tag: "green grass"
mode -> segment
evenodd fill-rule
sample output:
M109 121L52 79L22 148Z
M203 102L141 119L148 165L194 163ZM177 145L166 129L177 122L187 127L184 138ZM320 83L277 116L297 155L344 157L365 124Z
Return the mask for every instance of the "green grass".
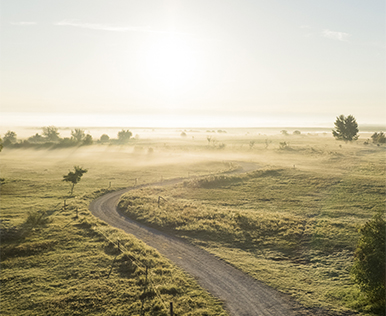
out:
M357 228L385 206L385 162L384 147L339 143L327 137L268 137L272 141L266 149L265 137L218 135L218 142L226 144L225 148L209 146L205 138L141 140L130 146L93 146L86 148L47 150L4 149L0 154L1 182L1 314L8 315L139 315L145 310L146 315L168 315L164 305L173 302L176 315L226 315L220 303L198 287L195 281L140 241L95 219L88 210L89 201L104 192L134 185L136 178L139 185L177 177L186 178L184 182L172 187L152 187L133 191L124 198L121 205L129 216L185 238L215 254L258 279L294 297L308 307L326 307L331 315L357 310L368 312L370 308L349 275L358 234ZM256 162L262 169L246 175L218 176L214 174L232 167L226 160L244 160ZM61 179L75 164L90 170L74 188L75 197L68 197L70 186ZM283 141L289 142L289 148L281 150L278 144ZM150 267L148 276L152 283L146 283L145 264ZM160 195L166 199L158 209L157 202ZM252 150L248 145L251 140L257 140ZM124 253L117 250L118 238Z
M119 205L122 212L135 219L176 234L206 249L260 280L294 297L307 307L324 307L337 314L353 310L368 312L372 310L350 277L353 255L359 237L358 228L379 211L385 211L385 160L384 149L350 144L338 154L331 154L330 148L321 144L302 159L307 149L299 145L298 149L271 151L270 156L275 164L249 174L240 176L213 176L190 180L170 188L146 188L128 193L122 198ZM156 200L160 195L167 200L159 209ZM297 162L295 167L289 167L289 160Z
M1 171L3 180L1 186L1 315L168 315L169 302L173 302L175 313L179 315L227 315L221 304L198 286L194 280L161 256L155 251L133 237L110 227L94 218L88 210L89 203L96 197L111 189L133 185L136 177L139 184L174 177L188 177L187 172L205 173L209 170L224 170L228 168L227 164L193 162L172 168L166 162L149 160L139 164L137 155L132 156L131 152L111 150L107 153L99 147L86 149L45 151L5 150L1 153ZM62 181L62 176L76 164L89 169L74 190L75 197L68 197L69 185ZM146 282L146 265L149 269ZM117 247L118 239L120 246L121 253ZM111 188L107 189L111 180Z

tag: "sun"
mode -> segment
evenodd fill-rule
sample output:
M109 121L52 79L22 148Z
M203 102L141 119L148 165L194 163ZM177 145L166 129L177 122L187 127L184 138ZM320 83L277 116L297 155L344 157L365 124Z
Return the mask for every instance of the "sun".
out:
M170 35L170 36L159 38L150 43L147 48L144 57L144 70L146 81L152 86L158 90L163 90L166 94L177 95L186 91L195 79L197 64L197 58L194 52L193 45L186 40L174 35Z

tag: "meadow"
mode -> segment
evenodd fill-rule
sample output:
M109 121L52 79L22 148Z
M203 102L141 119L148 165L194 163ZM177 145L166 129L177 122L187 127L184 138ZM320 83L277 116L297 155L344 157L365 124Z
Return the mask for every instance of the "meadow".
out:
M385 147L364 143L365 134L355 143L337 142L329 134L267 135L249 132L232 134L218 131L191 132L187 131L183 138L178 131L173 137L140 137L123 146L97 145L67 149L4 149L1 153L1 217L2 231L1 254L1 312L5 315L72 315L77 314L102 315L167 315L167 304L172 301L177 315L227 315L220 303L198 287L194 280L140 241L95 219L88 210L89 203L96 197L110 190L179 177L185 178L182 183L169 187L146 187L125 194L119 204L121 212L127 216L179 236L207 250L256 278L291 296L309 308L323 308L335 315L346 315L356 312L371 314L370 309L350 275L354 252L359 236L358 229L376 213L385 211ZM61 179L76 164L89 170L74 188L75 197L68 197L69 185ZM246 174L229 175L220 173L237 168L238 160L256 163L257 170ZM165 199L158 208L159 195ZM146 265L151 272L147 276Z

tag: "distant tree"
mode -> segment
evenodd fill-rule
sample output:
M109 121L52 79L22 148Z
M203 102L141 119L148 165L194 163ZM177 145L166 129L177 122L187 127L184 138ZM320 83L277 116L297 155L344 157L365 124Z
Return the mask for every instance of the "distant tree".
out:
M132 135L132 131L131 133L128 129L127 131L123 130L119 132L118 133L118 141L121 143L127 143L130 139Z
M85 136L83 140L83 145L92 145L93 143L93 139L91 135L89 134L85 135Z
M0 139L0 153L2 151L3 147L3 141L1 137Z
M251 149L254 147L255 143L254 139L253 141L252 139L249 143L250 150Z
M373 306L381 308L385 312L384 308L385 304L385 271L386 267L385 260L385 249L386 225L381 213L377 213L375 216L360 228L360 234L361 234L355 253L354 263L351 272L355 282L359 285L361 289L367 296L370 302Z
M212 142L212 136L207 136L208 145L209 147L211 140Z
M101 134L100 140L102 143L109 142L110 138L107 134L103 134L102 136Z
M335 125L335 130L332 131L333 136L338 140L342 140L346 142L350 141L357 140L359 136L357 135L359 131L357 123L355 119L352 115L348 115L346 118L344 115L340 115L340 116L336 118Z
M45 141L44 137L41 135L37 133L36 134L28 138L28 141L32 143L41 143Z
M297 130L296 129L293 133L293 135L301 135L301 132Z
M184 132L181 132L180 136L182 137L186 137L187 136L186 132L182 131Z
M6 146L16 143L17 139L17 134L15 132L11 131L7 131L7 132L4 136L4 146Z
M85 137L85 131L81 129L75 129L71 131L71 135L74 140L79 143L83 141Z
M84 169L78 166L74 166L74 172L70 170L68 174L63 176L63 181L68 182L71 184L71 188L70 195L74 194L73 193L74 186L80 181L83 174L87 172L89 170L85 169Z
M371 137L373 141L373 143L386 143L386 137L385 135L382 131L378 133L376 132L372 135L371 136Z
M58 128L54 126L50 126L46 127L43 127L43 135L46 137L48 141L52 141L54 142L59 140L60 139L59 135Z

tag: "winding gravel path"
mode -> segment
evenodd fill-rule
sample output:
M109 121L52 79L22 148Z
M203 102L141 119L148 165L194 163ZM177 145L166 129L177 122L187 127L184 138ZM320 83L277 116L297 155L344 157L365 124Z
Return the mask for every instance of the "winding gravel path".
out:
M164 256L196 278L199 284L214 296L223 301L227 310L234 316L278 316L303 315L305 311L297 304L288 299L288 297L256 280L209 253L180 239L133 221L119 214L116 207L120 197L124 193L137 188L129 188L109 193L98 198L91 203L89 207L91 213L110 225L119 228L143 241L150 246L156 249ZM258 169L256 164L238 162L244 169L231 172L233 173L249 172ZM180 178L151 184L144 186L157 185L172 185L180 182L185 179Z

